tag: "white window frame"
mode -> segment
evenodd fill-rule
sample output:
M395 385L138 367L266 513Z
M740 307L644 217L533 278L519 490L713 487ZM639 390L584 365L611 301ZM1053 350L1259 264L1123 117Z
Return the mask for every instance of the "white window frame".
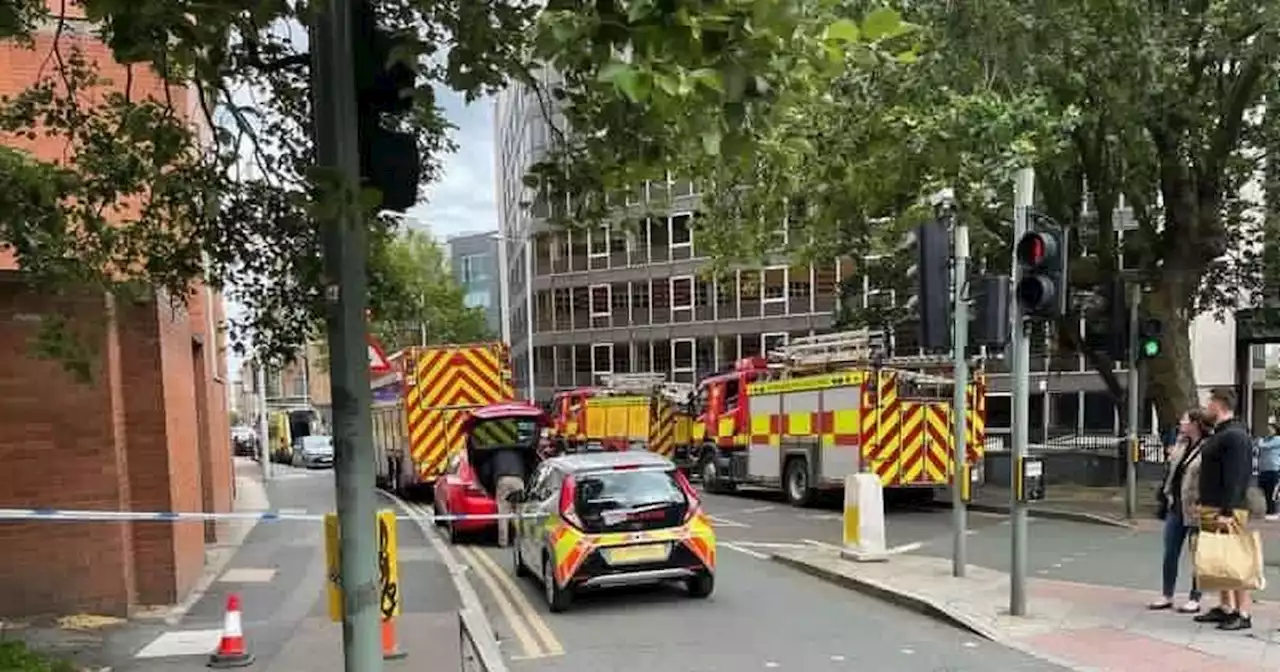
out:
M597 376L601 374L609 374L613 373L614 349L614 343L610 342L602 343L591 343L591 366L593 379L598 380ZM607 368L600 368L597 358L597 348L607 348L608 354L606 360Z
M603 259L607 259L610 255L611 244L609 227L605 224L598 227L593 227L587 230L587 251L589 260ZM603 236L604 246L604 252L599 252L594 251L594 246L598 236Z
M761 351L767 358L768 354L768 343L770 338L774 338L781 337L782 341L781 346L786 347L789 342L789 332L767 332L760 335L760 345Z
M597 284L589 285L588 290L589 317L593 319L599 317L611 317L612 313L612 285L608 283ZM597 289L604 289L606 296L606 310L602 312L596 312L595 307L594 294Z
M696 376L697 364L696 338L680 338L670 340L671 373L673 377L678 373L685 373ZM678 359L676 354L677 344L687 344L690 349L690 366L686 367L677 366Z
M690 275L684 275L670 277L668 281L669 286L668 288L670 300L670 311L673 316L678 311L692 311L696 302L694 294L696 287L694 276ZM689 284L689 304L677 306L675 303L675 298L676 294L674 289L676 282L687 281Z
M788 304L789 296L789 283L790 267L786 265L774 265L763 268L760 273L760 297L762 308L766 305L777 304L782 304L786 308ZM783 274L782 286L783 292L782 297L768 298L767 283L767 273L780 270Z
M690 211L674 212L668 218L668 236L669 256L674 256L670 253L678 249L688 249L692 255L693 238L694 236L692 228L694 213ZM680 217L687 217L688 225L689 238L687 242L677 243L674 240L674 220Z

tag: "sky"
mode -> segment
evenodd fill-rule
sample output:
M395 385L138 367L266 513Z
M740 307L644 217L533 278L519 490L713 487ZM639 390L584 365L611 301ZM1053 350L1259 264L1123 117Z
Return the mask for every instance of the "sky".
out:
M494 171L493 100L486 98L467 105L463 97L447 89L437 88L437 98L447 117L456 127L451 133L458 150L443 158L441 179L421 190L419 203L404 214L410 225L427 231L443 243L450 236L470 232L497 230L496 185ZM228 351L228 370L232 379L239 378L240 358ZM234 314L240 312L240 307L229 301L228 312Z

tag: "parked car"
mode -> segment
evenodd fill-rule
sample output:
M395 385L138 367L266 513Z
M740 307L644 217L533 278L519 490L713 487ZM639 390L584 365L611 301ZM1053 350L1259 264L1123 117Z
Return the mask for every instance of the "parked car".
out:
M252 428L245 426L236 426L231 429L231 436L234 454L238 456L243 456L256 457L258 450L258 438L256 433Z
M434 488L433 508L436 516L458 515L469 516L492 515L497 513L496 502L479 481L476 471L471 464L466 451L459 451L450 460L443 476L436 481ZM442 520L438 522L446 531L448 540L453 544L460 536L496 530L497 520L490 518L482 519Z
M296 441L293 459L293 465L309 468L327 468L333 466L334 450L331 436L320 435L302 437Z

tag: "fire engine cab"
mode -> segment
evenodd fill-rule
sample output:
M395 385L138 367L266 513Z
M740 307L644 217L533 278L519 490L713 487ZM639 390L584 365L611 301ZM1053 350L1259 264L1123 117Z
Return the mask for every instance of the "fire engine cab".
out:
M672 458L676 445L688 445L691 418L687 411L687 403L693 392L693 385L666 382L664 373L637 373L632 374L601 374L601 387L573 389L556 394L551 405L552 425L550 435L557 452L576 452L583 449L616 450L646 449Z
M740 485L781 489L791 503L800 506L810 503L819 491L841 489L847 474L866 472L877 474L886 488L914 489L931 495L932 489L949 485L953 476L952 403L955 381L947 376L953 366L950 357L928 356L884 357L879 332L862 330L796 339L764 357L740 360L733 371L708 378L699 383L690 457L708 492L730 492ZM961 455L960 474L980 484L985 434L985 380L980 371L966 388L967 430Z

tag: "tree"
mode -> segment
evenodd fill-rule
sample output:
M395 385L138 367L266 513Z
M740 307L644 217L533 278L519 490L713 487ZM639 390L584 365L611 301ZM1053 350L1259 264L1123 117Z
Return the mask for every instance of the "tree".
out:
M1040 212L1075 231L1071 283L1078 299L1052 335L1058 348L1086 353L1119 404L1124 394L1109 359L1078 333L1080 313L1091 311L1102 282L1117 274L1122 256L1148 288L1143 309L1164 322L1168 345L1149 368L1149 392L1166 427L1196 398L1188 340L1189 322L1198 314L1231 308L1240 293L1254 294L1261 288L1257 247L1264 230L1241 189L1280 147L1277 106L1263 114L1264 94L1280 85L1280 7L1237 0L1199 0L1194 2L1030 3L996 0L982 3L914 2L903 16L915 29L875 30L888 11L878 2L857 1L829 8L827 18L855 25L874 48L853 50L836 74L796 72L809 86L785 79L784 103L743 128L740 152L732 158L672 133L645 136L642 158L623 157L628 166L652 167L649 155L700 184L702 212L695 232L701 248L713 250L720 265L758 262L768 250L770 234L786 220L794 255L815 258L887 254L880 275L902 278L891 252L902 227L929 215L923 198L941 186L953 187L971 224L978 264L1004 270L1009 262L1012 174L1021 165L1037 168ZM635 128L677 127L719 108L702 100L703 110L671 110L658 104L632 109L624 124L611 116L567 113L577 132L604 138ZM571 166L582 161L598 174L583 187L612 186L611 175L633 180L638 173L564 152L556 159ZM1119 249L1115 214L1122 195L1137 227ZM771 62L788 63L805 55L783 43ZM867 321L900 321L903 315L884 310ZM573 106L583 106L581 92L563 96ZM630 101L624 91L607 99L620 106ZM602 97L584 81L576 86Z
M409 229L403 235L380 240L373 249L376 272L372 277L370 301L374 332L388 350L396 350L410 345L477 342L493 338L486 323L484 311L464 305L464 289L457 283L447 267L443 250L429 235Z
M235 290L248 312L231 334L237 343L251 331L268 356L286 356L313 335L326 309L317 220L347 203L345 187L315 169L310 129L309 56L303 34L312 14L308 3L172 2L165 0L82 0L49 12L45 0L0 0L0 40L47 54L44 68L28 89L0 101L0 225L0 246L15 253L25 279L43 292L96 290L184 302L196 280ZM447 86L476 99L526 71L519 55L536 8L517 2L474 3L463 0L385 0L377 2L382 24L401 38L395 56L413 64L419 74L412 112L395 123L417 135L424 162L423 182L437 178L441 153L451 150L450 125L434 101L434 86ZM121 67L94 62L68 29L71 13L82 11ZM393 221L375 216L378 194L365 193L359 202L375 240L395 234ZM46 134L66 138L68 151L58 160L29 153L23 143ZM69 358L77 349L56 343L45 350ZM188 91L198 98L198 112L189 114ZM255 101L247 106L237 92L250 91ZM52 36L36 33L40 25L54 25ZM370 274L387 273L374 264Z

